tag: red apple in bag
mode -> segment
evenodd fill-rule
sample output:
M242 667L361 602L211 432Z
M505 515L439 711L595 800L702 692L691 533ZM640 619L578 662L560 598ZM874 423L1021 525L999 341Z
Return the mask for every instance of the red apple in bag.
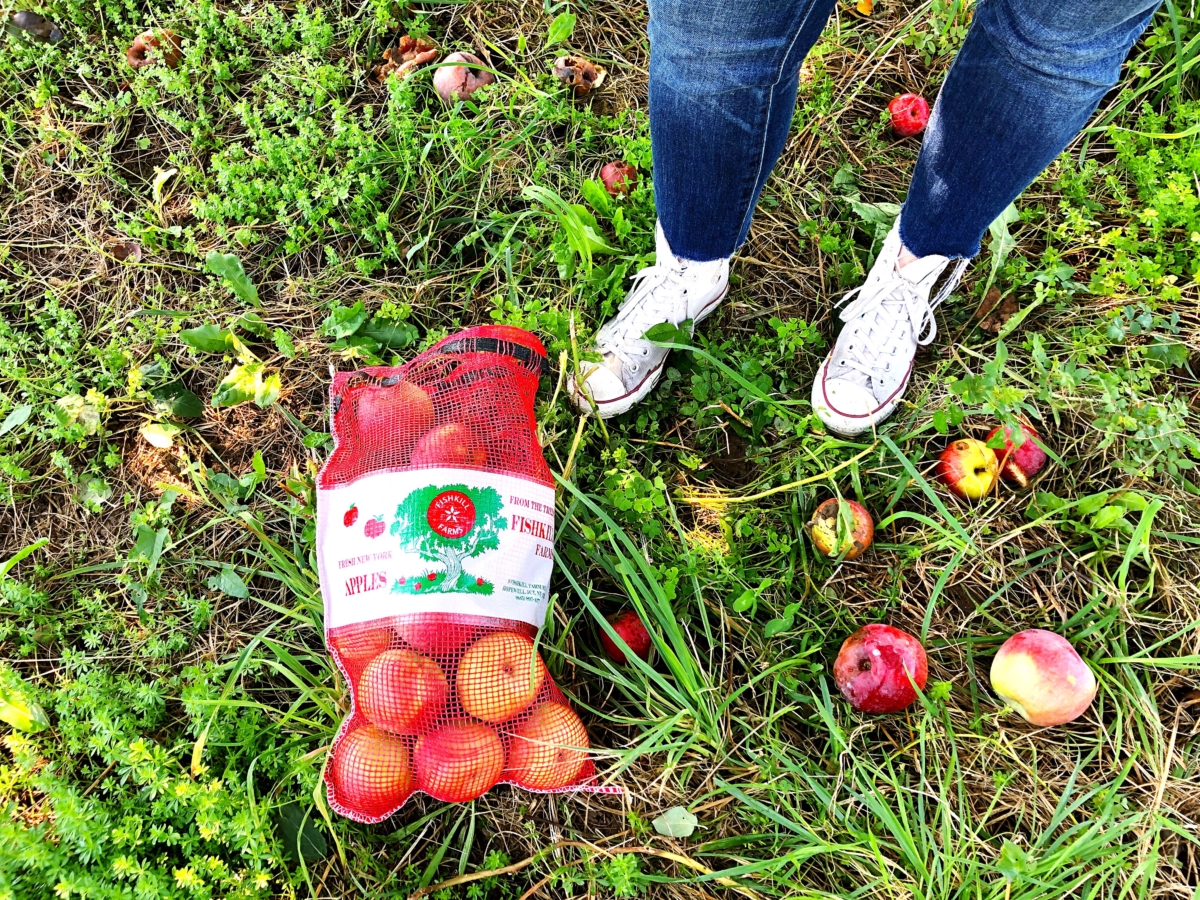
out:
M458 666L456 680L459 701L468 714L487 722L498 723L509 720L532 704L547 676L547 671L530 637L516 632L496 632L480 639L463 654Z
M330 763L330 781L338 801L361 814L371 817L381 816L403 803L412 792L413 782L409 751L403 740L370 725L356 728L345 735L337 745Z
M482 441L476 434L464 425L457 423L450 423L431 430L418 441L411 457L411 466L483 467L487 460L487 454Z
M414 734L430 726L445 706L449 691L446 676L436 662L411 650L389 650L381 654L366 666L359 680L357 698L359 709L370 722L390 732L401 734Z
M415 761L418 787L435 798L447 802L464 802L474 799L489 790L500 778L504 768L505 756L503 745L498 735L489 726L468 721L446 726L418 739L415 752Z
M553 790L573 783L586 760L589 743L586 729L579 717L568 707L562 704L550 702L539 706L510 735L506 776L519 786L536 790Z
M386 452L401 463L422 437L433 428L435 418L433 401L425 391L410 382L402 381L391 386L366 383L352 388L343 402L338 415L348 414L355 424L355 438L364 453Z

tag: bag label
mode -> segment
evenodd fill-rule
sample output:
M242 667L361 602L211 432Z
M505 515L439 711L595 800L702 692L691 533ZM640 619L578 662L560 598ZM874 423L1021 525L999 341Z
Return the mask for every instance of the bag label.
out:
M408 613L437 612L515 619L540 627L546 615L553 560L554 492L552 487L509 475L456 468L423 468L366 475L350 484L318 491L318 558L327 629Z

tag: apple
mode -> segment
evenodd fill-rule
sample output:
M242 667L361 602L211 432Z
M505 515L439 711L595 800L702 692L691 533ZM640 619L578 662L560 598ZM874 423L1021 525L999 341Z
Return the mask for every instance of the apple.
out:
M916 638L896 628L883 624L870 624L861 628L845 640L834 663L834 680L844 696L856 710L871 713L892 713L904 709L918 698L912 683L923 690L927 680L927 662L924 649Z
M473 638L478 630L476 625L463 623L460 617L442 613L421 613L405 617L395 625L395 630L407 644L422 653L432 655L452 655Z
M1004 448L992 448L999 464L1000 475L1006 480L1013 482L1022 488L1027 487L1030 479L1043 469L1047 460L1047 454L1039 444L1040 436L1031 426L1021 425L1018 430L1025 440L1018 446L1013 440L1012 430L1007 426L998 426L988 435L987 444L992 445L998 442L1003 433Z
M600 173L600 179L609 195L615 197L621 195L627 195L637 182L637 172L634 167L624 161L612 161L603 166Z
M984 442L971 438L956 440L942 452L937 470L939 478L957 495L967 500L977 500L987 495L995 484L998 470L998 463L995 453Z
M448 55L434 74L433 85L440 98L447 103L453 103L457 100L467 100L478 89L495 81L495 77L482 60L473 54L465 52L456 52Z
M859 503L847 500L841 501L848 507L851 520L851 532L842 536L843 540L839 543L838 538L840 501L836 498L828 498L817 507L808 526L809 535L818 552L829 558L835 558L844 553L846 560L858 559L871 544L874 534L874 524L870 513Z
M456 680L458 697L465 711L470 715L491 723L507 721L528 707L535 699L547 675L546 668L530 637L521 633L505 631L488 634L470 646L459 661Z
M631 609L626 609L606 618L614 630L625 642L633 653L644 661L649 661L652 644L651 637L637 612ZM626 653L602 630L599 637L603 648L610 659L618 664L625 664L627 660Z
M896 134L902 137L908 137L918 134L925 128L930 116L930 108L927 101L918 94L907 93L894 98L888 105L887 109L891 115L891 125Z
M447 802L464 802L474 799L489 790L500 778L505 766L505 753L500 737L488 726L474 722L463 722L446 726L419 738L416 744L415 761L418 787L435 798Z
M359 629L343 632L331 638L331 644L345 663L367 662L390 647L393 639L393 632L387 628L375 628L373 629Z
M487 453L479 436L464 425L457 423L450 423L435 428L424 435L417 443L411 457L411 465L418 466L478 467L483 466L487 459Z
M522 787L535 790L554 790L574 783L587 759L588 737L586 729L576 713L564 704L549 701L539 706L511 733L505 778Z
M366 666L359 681L356 699L359 710L373 724L396 734L415 734L430 726L445 706L449 690L445 674L436 662L411 650L397 649L383 652Z
M1032 724L1045 727L1060 725L1078 718L1091 704L1097 689L1094 674L1067 640L1058 634L1043 629L1030 629L1011 636L1001 647L992 663L990 677L992 687L1002 700Z
M368 724L345 734L335 746L330 767L330 780L336 799L343 805L365 816L374 818L385 815L400 806L414 790L409 750L404 741Z
M402 381L390 386L367 384L352 388L347 396L348 400L352 398L355 428L353 440L365 448L394 452L401 458L409 453L422 437L433 428L435 417L433 401L422 388L409 382Z
M343 526L348 528L353 526L357 520L359 515L359 511L357 505L352 505L345 513L343 517Z

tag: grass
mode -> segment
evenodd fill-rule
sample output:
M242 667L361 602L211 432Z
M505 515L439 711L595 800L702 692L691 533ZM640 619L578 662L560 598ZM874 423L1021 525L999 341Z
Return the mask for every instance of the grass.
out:
M733 272L733 297L696 336L658 334L675 351L663 385L635 412L608 423L576 416L561 379L652 252L654 213L645 91L645 9L639 4L422 3L188 4L56 0L43 9L68 36L52 47L6 34L0 49L0 602L0 898L534 897L1193 898L1200 896L1198 481L1196 344L1200 326L1200 24L1195 7L1173 2L1160 12L1088 128L996 227L957 295L939 312L941 339L920 361L910 401L878 436L848 442L824 433L806 403L808 384L832 336L832 300L859 282L916 157L917 142L892 139L880 111L900 89L933 95L965 33L970 3L878 4L869 19L841 7L805 66L793 131ZM550 669L587 720L603 775L625 794L545 797L502 788L463 808L418 799L380 827L332 817L319 786L325 754L348 698L325 652L314 558L314 475L327 450L328 369L400 361L460 326L494 320L537 330L557 364L539 399L541 436L560 487L554 604L541 640ZM990 657L1010 633L1045 626L1072 639L1101 684L1090 714L1066 728L1035 729L1001 708L986 682ZM840 700L828 673L842 637L874 620L919 633L930 654L930 681L918 705L895 717L861 717ZM945 442L1021 416L1039 423L1056 463L1030 492L999 491L973 507L948 496L931 476ZM400 28L485 55L500 78L472 102L446 108L433 95L429 72L379 86L367 77ZM878 543L861 561L839 564L815 557L802 528L816 504L836 492L874 511ZM656 661L616 667L597 651L605 613L633 605L655 632ZM575 102L549 76L549 60L568 47L605 65L610 77L592 99ZM183 36L182 66L127 69L123 49L149 25ZM616 157L642 173L630 198L612 202L587 182ZM660 835L652 821L679 805L699 820L690 837ZM1016 299L1017 315L985 329L989 288ZM566 10L579 18L562 45L544 44L552 20Z

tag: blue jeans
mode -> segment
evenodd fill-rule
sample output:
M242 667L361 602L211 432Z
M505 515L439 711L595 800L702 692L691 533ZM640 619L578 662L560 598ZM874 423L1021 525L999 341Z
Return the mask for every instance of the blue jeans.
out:
M979 0L969 33L938 95L901 216L901 240L913 254L968 258L977 254L986 228L1077 135L1106 92L1118 81L1121 64L1162 0ZM729 257L746 239L756 201L785 143L794 110L799 66L821 32L836 0L649 0L651 57L649 95L657 211L666 236L677 256L698 261Z

